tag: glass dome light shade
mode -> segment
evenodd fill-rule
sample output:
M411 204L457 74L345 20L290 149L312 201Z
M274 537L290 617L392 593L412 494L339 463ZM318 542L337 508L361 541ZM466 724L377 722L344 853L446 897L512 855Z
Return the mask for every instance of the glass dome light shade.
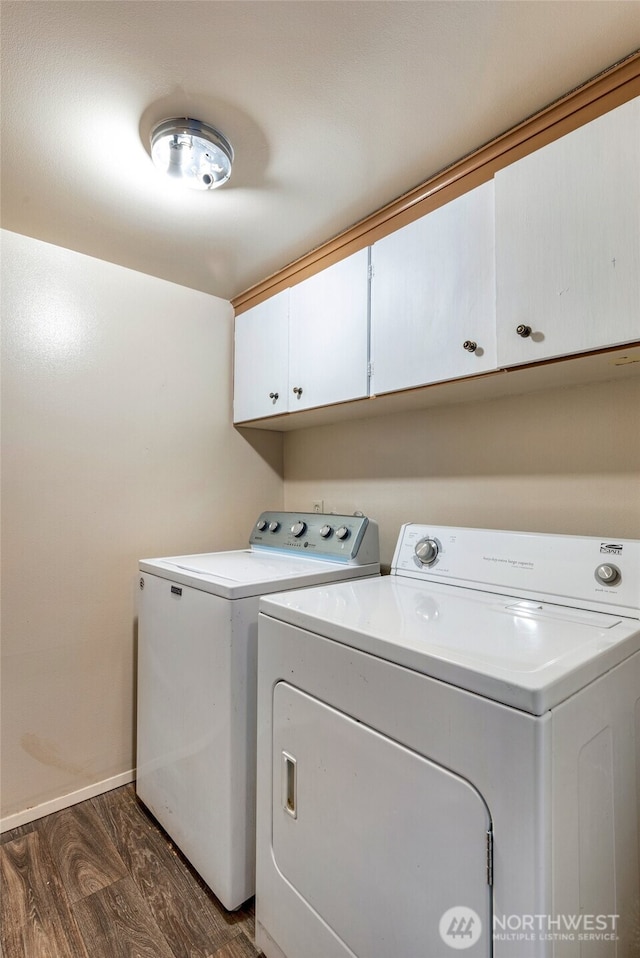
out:
M174 118L163 121L151 131L151 157L156 168L191 189L204 190L212 189L224 184L230 178L233 159L233 149L225 137L212 127L200 121L188 118Z

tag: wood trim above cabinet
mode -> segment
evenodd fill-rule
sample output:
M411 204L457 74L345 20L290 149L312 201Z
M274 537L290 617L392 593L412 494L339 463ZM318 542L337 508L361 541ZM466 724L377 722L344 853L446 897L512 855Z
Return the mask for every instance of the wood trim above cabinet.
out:
M479 148L345 231L234 298L232 304L238 315L278 292L301 281L439 207L492 178L498 170L609 111L640 94L640 50L631 55L483 146Z

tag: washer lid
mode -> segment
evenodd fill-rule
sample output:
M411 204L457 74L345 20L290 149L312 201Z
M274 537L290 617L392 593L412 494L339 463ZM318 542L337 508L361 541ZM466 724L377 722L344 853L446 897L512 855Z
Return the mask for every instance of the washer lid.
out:
M341 562L251 550L232 551L140 560L139 569L228 599L235 599L325 582L347 577L379 574L379 566L351 566Z
M640 649L640 624L634 619L534 601L520 601L511 596L490 594L470 589L419 582L406 578L389 576L279 594L261 600L260 612L518 709L541 715Z

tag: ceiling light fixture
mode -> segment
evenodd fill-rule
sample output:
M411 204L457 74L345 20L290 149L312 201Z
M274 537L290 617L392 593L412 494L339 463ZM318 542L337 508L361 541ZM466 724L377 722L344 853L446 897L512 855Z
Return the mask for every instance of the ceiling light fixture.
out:
M151 133L151 156L155 166L170 177L192 189L205 190L216 188L224 184L230 178L233 159L233 150L229 142L219 131L200 121L188 118L171 118L163 121L154 127Z

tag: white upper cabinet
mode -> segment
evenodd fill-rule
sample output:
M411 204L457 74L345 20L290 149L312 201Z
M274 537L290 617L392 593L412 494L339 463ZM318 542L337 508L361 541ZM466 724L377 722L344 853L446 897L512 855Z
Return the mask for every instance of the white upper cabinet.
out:
M633 99L497 172L494 178L443 206L236 317L234 422L269 420L284 413L314 409L433 384L472 378L484 373L640 342L640 98ZM291 428L288 418L272 428Z
M234 378L234 423L271 416L287 410L288 394L288 346L289 292L288 288L236 317L235 325Z
M496 227L498 358L500 366L518 365L640 339L640 97L623 105L496 173Z
M364 397L368 395L369 249L365 248L295 286L276 295L236 317L235 326L234 422L243 422Z
M289 412L366 397L368 392L369 249L365 248L291 288L289 324Z
M489 181L380 240L372 248L371 328L372 394L380 394L425 384L474 375L496 368L494 210L494 184Z

